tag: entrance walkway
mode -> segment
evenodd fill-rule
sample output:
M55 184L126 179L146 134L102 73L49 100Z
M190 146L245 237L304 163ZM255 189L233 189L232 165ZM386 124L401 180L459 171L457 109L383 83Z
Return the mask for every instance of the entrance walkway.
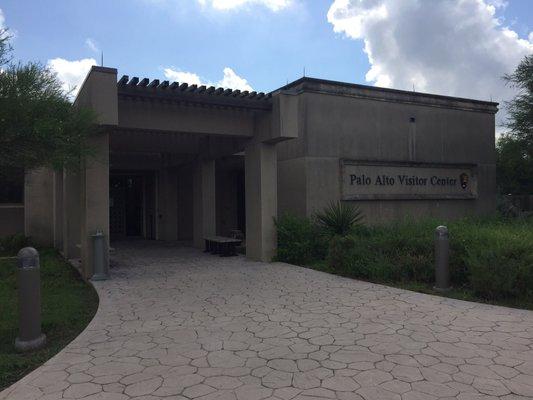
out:
M533 313L434 297L343 278L280 263L267 264L248 261L242 257L222 258L205 254L193 249L138 241L117 247L114 257L116 265L109 281L95 283L101 302L96 317L81 335L57 356L0 395L1 400L81 398L86 400L161 399L224 399L228 400L289 399L392 399L405 400L446 398L473 399L530 399L533 395Z

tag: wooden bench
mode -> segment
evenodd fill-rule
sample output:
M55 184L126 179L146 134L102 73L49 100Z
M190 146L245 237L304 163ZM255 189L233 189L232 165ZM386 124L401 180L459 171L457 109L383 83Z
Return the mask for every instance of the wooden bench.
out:
M237 255L236 247L242 243L242 239L237 239L225 237L217 236L203 238L205 239L205 252L209 252L212 254L218 254L222 257L234 256Z

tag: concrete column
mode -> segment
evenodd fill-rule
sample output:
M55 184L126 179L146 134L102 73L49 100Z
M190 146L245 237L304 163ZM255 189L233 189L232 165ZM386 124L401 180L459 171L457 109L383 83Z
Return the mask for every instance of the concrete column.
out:
M276 252L277 244L277 238L274 220L277 215L277 155L275 144L259 143L251 143L245 149L245 181L246 203L246 255L253 260L270 261Z
M63 170L54 172L54 225L53 233L54 241L54 247L59 250L63 251L63 188Z
M93 273L93 248L91 235L100 230L106 237L105 264L109 263L109 137L110 127L118 125L117 69L93 66L82 85L74 102L74 106L90 108L95 112L100 129L88 138L88 145L94 149L94 156L87 157L82 166L80 174L80 247L82 275L86 278L90 278Z
M177 174L175 171L170 171L167 169L163 169L159 171L158 190L158 240L174 241L177 240Z
M80 190L80 174L76 171L63 171L63 208L62 212L63 232L63 254L66 259L75 259L80 258L80 249L78 246L80 243L80 201L81 197Z
M201 160L197 162L193 177L193 237L194 247L203 248L204 244L204 237L216 235L216 189L215 164L215 160Z
M94 149L95 155L86 159L85 164L85 168L82 168L81 177L81 202L81 225L80 236L82 269L84 277L88 279L93 275L93 245L91 236L100 230L105 236L106 240L105 259L107 265L109 261L109 256L108 252L109 246L109 134L107 131L93 135L89 139L89 145Z
M25 177L24 208L25 228L25 235L29 237L39 245L50 246L54 245L54 172L47 168L40 168L35 170L26 172Z

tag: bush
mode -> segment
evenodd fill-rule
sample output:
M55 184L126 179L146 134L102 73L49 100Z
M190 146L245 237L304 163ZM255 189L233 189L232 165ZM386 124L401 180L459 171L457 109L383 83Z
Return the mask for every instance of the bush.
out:
M433 276L432 262L433 252L431 230L422 230L413 223L394 223L389 225L356 230L347 238L335 238L331 240L327 259L329 265L335 272L359 278L387 282L410 280L429 282Z
M352 265L355 258L355 251L357 243L353 236L333 236L330 241L327 256L327 263L333 272L341 274L349 272L350 268Z
M447 223L450 233L450 270L452 283L454 287L472 291L474 295L488 300L509 299L533 300L533 227L531 222L493 218L486 219L466 219ZM343 275L380 282L420 283L430 285L434 284L434 230L442 221L426 219L417 221L407 220L357 230L348 237L335 237L331 240L326 260L332 271Z
M316 213L315 214L315 219L322 232L327 236L331 237L336 235L343 236L350 234L356 226L360 226L363 217L361 211L357 208L348 203L337 201L339 202L332 202L321 211Z
M278 251L275 260L299 265L304 265L311 262L325 257L327 244L321 237L316 226L307 218L298 217L290 214L285 214L276 221L278 240Z
M507 221L490 221L484 224L471 225L469 230L463 229L469 233L469 239L464 239L464 262L470 284L476 295L489 300L497 299L512 298L533 299L533 227L531 223L517 220L509 220Z
M21 234L11 235L0 238L0 256L15 256L19 250L29 245L30 245L28 238Z
M314 261L325 260L328 271L347 276L378 282L410 284L414 283L429 286L434 285L434 229L445 222L436 219L404 220L371 227L356 225L348 235L335 235L325 224L315 225L308 219L285 215L278 222L278 260L296 264L305 265ZM515 302L533 304L533 220L492 217L480 219L469 218L446 223L450 232L450 273L453 287L487 300L509 299ZM326 236L317 233L326 229Z

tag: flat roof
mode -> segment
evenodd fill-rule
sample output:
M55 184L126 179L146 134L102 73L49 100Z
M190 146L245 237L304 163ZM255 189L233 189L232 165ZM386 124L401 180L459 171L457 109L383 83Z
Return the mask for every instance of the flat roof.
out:
M394 89L308 77L302 77L269 93L250 91L243 91L220 87L174 82L163 80L133 77L130 79L127 75L123 75L117 82L118 95L125 97L139 97L201 104L234 108L255 109L268 110L272 108L272 96L280 92L289 91L295 93L305 92L359 98L390 102L403 103L480 112L495 114L498 110L498 103L496 102L419 92ZM117 70L113 68L93 66L92 70L116 74Z
M493 113L498 111L498 102L486 101L457 97L387 88L336 81L306 77L302 77L270 93L275 93L279 91L290 91L312 92L345 96L369 98L379 100L395 102L404 102L434 106L465 109Z

